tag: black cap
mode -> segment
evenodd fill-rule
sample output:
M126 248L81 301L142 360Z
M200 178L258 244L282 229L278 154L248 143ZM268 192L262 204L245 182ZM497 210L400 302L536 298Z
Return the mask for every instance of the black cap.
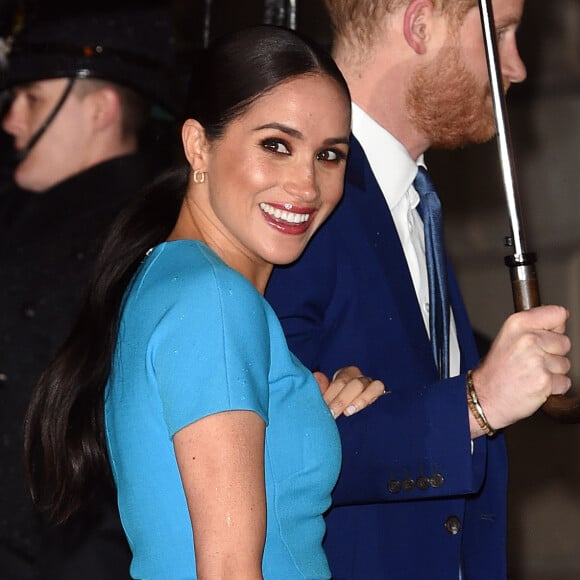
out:
M28 23L14 36L3 81L3 88L34 81L56 78L98 78L114 82L131 88L154 104L159 105L173 115L179 115L181 105L177 83L175 51L175 38L170 10L160 6L148 6L113 9L102 11L85 12L61 16L57 19L41 19Z

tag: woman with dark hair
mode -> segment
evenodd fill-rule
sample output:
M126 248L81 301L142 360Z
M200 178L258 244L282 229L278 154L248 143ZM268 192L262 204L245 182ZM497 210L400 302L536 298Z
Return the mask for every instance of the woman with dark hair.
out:
M340 447L334 417L355 413L385 392L382 383L366 379L354 366L341 370L330 385L325 377L314 378L288 350L279 322L262 295L274 265L293 262L341 198L350 127L349 90L333 61L321 50L289 30L261 25L220 40L208 54L204 74L196 73L190 118L183 123L182 136L187 167L154 184L136 207L130 208L115 224L106 240L82 311L73 332L39 383L29 407L25 429L27 462L34 501L58 523L90 504L93 491L114 476L122 521L133 552L131 577L154 579L198 578L257 579L329 578L330 574L322 548L323 518L340 465Z

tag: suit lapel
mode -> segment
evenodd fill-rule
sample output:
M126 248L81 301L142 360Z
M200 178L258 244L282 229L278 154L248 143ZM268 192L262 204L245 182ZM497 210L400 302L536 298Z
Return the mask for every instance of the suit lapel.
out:
M368 260L369 266L377 266L377 273L381 278L381 282L377 281L375 288L385 293L385 300L389 301L397 307L396 314L401 322L400 326L403 332L407 334L409 342L415 349L417 344L421 344L424 352L419 355L420 360L432 362L432 372L437 373L431 352L431 347L416 297L414 287L398 234L386 201L378 185L362 149L356 139L352 138L350 149L344 200L344 209L351 218L356 218L358 222L358 229L377 259Z

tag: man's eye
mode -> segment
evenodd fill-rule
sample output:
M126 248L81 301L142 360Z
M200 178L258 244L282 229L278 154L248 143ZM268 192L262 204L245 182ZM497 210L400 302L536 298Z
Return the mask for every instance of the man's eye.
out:
M500 28L496 29L496 37L498 41L498 42L503 40L512 29L503 27L504 28Z
M38 102L40 100L39 99L35 94L28 92L24 94L26 99L29 104L34 104Z
M282 141L274 139L268 139L262 142L263 147L272 151L276 153L285 154L289 154L290 152L288 146Z

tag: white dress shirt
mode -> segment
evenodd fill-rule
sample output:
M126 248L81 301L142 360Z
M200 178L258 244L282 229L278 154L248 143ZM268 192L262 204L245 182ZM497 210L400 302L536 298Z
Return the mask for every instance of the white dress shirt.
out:
M361 145L391 213L405 256L427 332L429 335L429 293L426 261L423 223L417 209L420 200L419 195L413 186L419 165L425 166L422 154L415 162L410 156L404 146L353 102L352 111L352 132ZM460 354L454 318L451 311L450 330L450 376L459 375L460 365Z

